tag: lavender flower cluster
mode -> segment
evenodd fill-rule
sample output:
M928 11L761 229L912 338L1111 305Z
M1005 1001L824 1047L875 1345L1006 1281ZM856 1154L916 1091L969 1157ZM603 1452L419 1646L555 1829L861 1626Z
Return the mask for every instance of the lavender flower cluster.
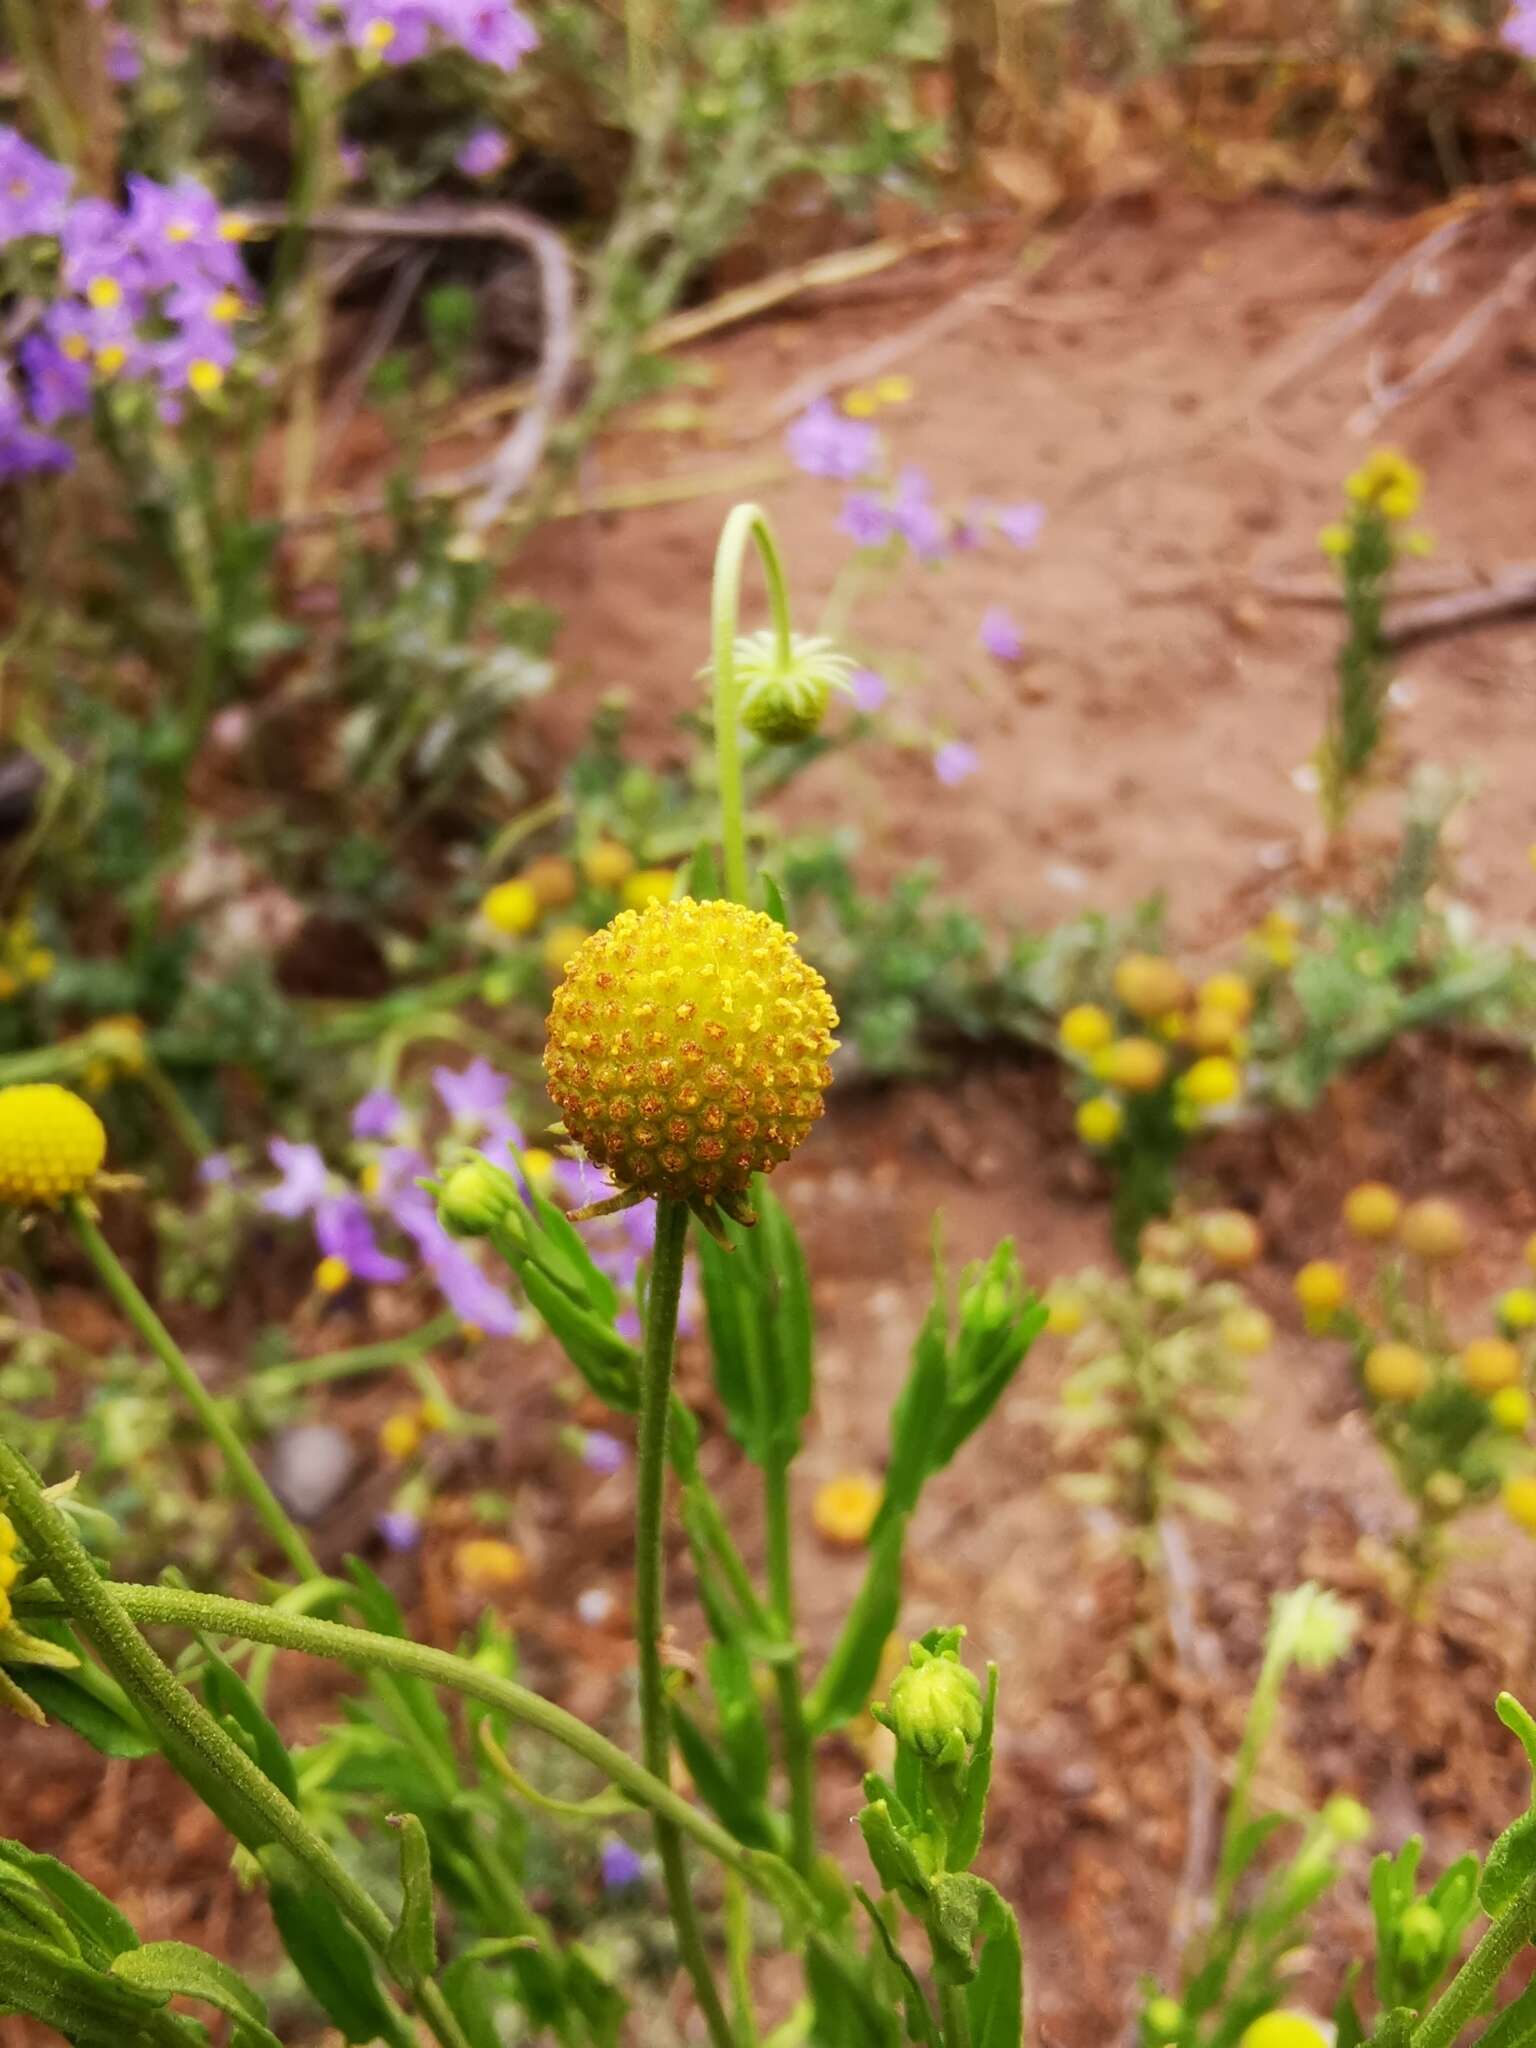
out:
M1536 0L1516 0L1501 30L1501 38L1507 46L1526 59L1536 63Z
M238 220L223 214L209 190L191 177L166 186L143 176L130 177L122 207L93 196L75 196L73 173L34 148L14 129L0 126L0 250L20 249L54 286L54 294L37 324L22 338L13 363L0 364L0 478L69 468L74 451L51 430L88 411L97 381L134 381L150 387L162 418L179 419L187 393L205 399L221 387L238 351L233 325L250 310L248 278L238 246L242 231Z
M410 64L439 49L458 48L478 61L510 73L540 42L536 28L511 0L262 0L262 4L305 48L315 51L345 46L394 66Z

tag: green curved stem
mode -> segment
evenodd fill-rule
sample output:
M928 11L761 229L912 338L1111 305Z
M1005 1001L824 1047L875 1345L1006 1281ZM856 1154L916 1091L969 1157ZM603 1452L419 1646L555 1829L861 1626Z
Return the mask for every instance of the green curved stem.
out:
M639 1660L642 1754L647 1771L664 1784L670 1780L670 1729L661 1651L664 1616L664 1547L663 1526L668 1426L678 1310L682 1284L688 1213L684 1203L664 1199L658 1203L655 1242L649 1277L637 1447L636 1554L636 1629ZM734 2048L734 2034L715 1986L698 1921L678 1829L672 1818L653 1812L654 1834L681 1956L716 2048Z
M46 1498L26 1462L0 1438L0 1497L33 1562L46 1573L76 1627L133 1703L173 1766L222 1818L238 1819L240 1836L248 1845L279 1844L309 1871L388 1970L393 1923L278 1788L153 1651L61 1511ZM426 1980L415 1987L403 1986L444 2048L470 2048L439 1987Z
M76 1197L66 1204L66 1213L78 1239L116 1306L161 1362L210 1439L218 1446L234 1481L293 1570L303 1579L324 1577L318 1561L268 1485L223 1408L211 1394L103 1237L85 1203Z
M747 546L754 544L764 570L779 657L787 664L792 638L787 580L775 535L764 511L753 503L737 504L726 519L716 553L711 596L712 651L714 675L713 718L723 846L725 896L742 904L749 901L735 644L738 633Z
M1468 2024L1484 2012L1504 1974L1527 1943L1536 1937L1536 1878L1526 1884L1498 1919L1491 1925L1439 1999L1411 2034L1410 2048L1451 2048Z
M789 1793L791 1860L802 1875L810 1875L815 1855L815 1817L813 1745L805 1714L801 1649L796 1639L788 1460L777 1456L765 1467L765 1513L767 1526L769 1583L775 1624L786 1648L786 1657L775 1665L774 1678L779 1705L780 1728Z

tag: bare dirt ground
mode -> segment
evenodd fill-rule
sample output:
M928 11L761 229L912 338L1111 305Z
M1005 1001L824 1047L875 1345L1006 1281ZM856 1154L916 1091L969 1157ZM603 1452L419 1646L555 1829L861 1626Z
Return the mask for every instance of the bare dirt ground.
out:
M1266 582L1317 573L1314 539L1363 445L1346 424L1369 391L1423 356L1529 244L1529 223L1483 221L1372 329L1266 399L1284 351L1326 333L1418 232L1380 217L1260 201L1226 212L1172 199L1097 215L1042 252L1043 263L902 360L917 396L886 428L899 459L923 463L957 500L1040 498L1050 520L1034 554L957 558L939 574L916 573L858 618L864 653L917 652L924 713L980 749L980 773L960 792L937 790L926 759L895 750L820 764L792 795L796 817L857 822L873 877L931 857L951 893L1001 923L1041 923L1166 889L1175 943L1195 957L1219 952L1309 851L1312 803L1292 775L1315 743L1337 626L1329 611L1280 603ZM1392 1525L1388 1475L1347 1404L1342 1361L1296 1334L1286 1288L1296 1263L1329 1247L1339 1195L1367 1173L1456 1194L1478 1220L1467 1299L1508 1282L1536 1209L1523 1061L1438 1043L1399 1047L1308 1119L1223 1138L1198 1163L1202 1191L1260 1214L1271 1245L1255 1289L1284 1331L1221 1471L1241 1511L1233 1528L1186 1532L1217 1677L1131 1681L1124 1662L1125 1583L1095 1532L1053 1492L1049 1413L1062 1359L1044 1343L987 1431L930 1492L915 1532L906 1627L964 1618L975 1654L1002 1664L1006 1731L987 1869L1026 1917L1040 2038L1075 2045L1123 2037L1138 1973L1162 1966L1186 1853L1194 1755L1230 1756L1271 1593L1314 1574L1359 1597L1368 1620L1361 1648L1342 1673L1298 1688L1278 1798L1351 1790L1375 1806L1381 1844L1423 1827L1432 1867L1487 1838L1525 1796L1514 1750L1490 1712L1498 1684L1528 1685L1536 1577L1528 1547L1494 1517L1478 1527L1434 1628L1404 1634L1357 1569L1356 1539ZM783 1184L808 1246L822 1328L819 1419L798 1480L802 1502L833 1471L879 1464L889 1411L930 1286L933 1210L956 1262L1013 1233L1038 1281L1109 1257L1103 1205L1083 1179L1055 1078L1044 1069L980 1063L954 1081L845 1100ZM628 688L645 744L664 754L704 653L705 599L720 499L553 527L520 566L521 581L566 612L566 681L543 720L551 751L572 746L602 691ZM626 1598L628 1482L553 1469L556 1361L518 1352L457 1367L456 1393L507 1425L450 1483L510 1488L536 1573L509 1606L530 1671L580 1712L624 1722L629 1685L621 1630L600 1642L572 1621L571 1589L601 1583ZM217 1833L148 1766L109 1766L28 1732L5 1736L4 1824L128 1889L142 1931L263 1955L262 1916L234 1893ZM1451 639L1405 658L1400 761L1473 767L1483 779L1462 850L1463 891L1494 921L1524 922L1531 898L1533 630L1525 625ZM776 393L1010 270L1016 251L925 258L860 296L734 334L696 352L710 379L689 434L618 436L588 483L753 460L777 446L763 419ZM1492 572L1529 551L1536 333L1524 311L1499 324L1465 365L1383 429L1427 468L1437 561ZM807 626L843 557L836 487L791 475L760 490L780 527ZM806 1634L824 1645L857 1578L857 1559L809 1554ZM1347 1885L1309 1980L1329 2002L1365 1916L1361 1883ZM430 1547L421 1567L394 1568L435 1640L462 1623ZM1004 673L977 657L977 621L1002 598L1026 627L1028 661ZM831 1840L853 1808L859 1759L841 1744L822 1814ZM315 1705L314 1679L285 1670L285 1720L301 1729ZM363 1441L387 1398L381 1389L336 1403ZM728 1494L745 1511L750 1480L719 1453ZM340 1524L320 1533L328 1557L358 1535Z

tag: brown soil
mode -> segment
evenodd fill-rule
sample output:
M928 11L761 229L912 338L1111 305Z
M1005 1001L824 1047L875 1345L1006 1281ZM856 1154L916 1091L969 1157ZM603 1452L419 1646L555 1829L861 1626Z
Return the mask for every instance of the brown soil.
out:
M1268 407L1248 402L1276 352L1339 316L1406 246L1394 223L1261 201L1227 213L1173 201L1098 215L1053 247L1034 280L909 357L917 399L887 425L900 459L922 462L957 499L1040 497L1051 519L1035 554L968 556L890 589L861 621L870 658L915 651L925 716L979 746L981 773L961 792L938 791L924 757L892 747L819 764L792 795L795 818L857 823L872 876L931 856L947 890L1001 922L1047 923L1081 906L1122 907L1161 887L1180 946L1215 953L1311 851L1312 803L1291 778L1315 742L1338 624L1328 611L1279 606L1255 587L1262 577L1315 571L1314 540L1360 447L1343 429L1373 373L1392 378L1494 284L1528 230L1495 221L1473 229L1429 296L1403 298L1367 343L1350 343ZM1536 1576L1530 1553L1493 1517L1476 1527L1434 1627L1404 1632L1359 1570L1356 1542L1393 1526L1392 1485L1347 1403L1341 1359L1294 1334L1285 1276L1329 1244L1340 1193L1367 1173L1456 1194L1478 1220L1466 1298L1506 1283L1536 1215L1520 1060L1422 1041L1399 1046L1308 1118L1229 1135L1200 1155L1197 1191L1261 1215L1271 1247L1255 1289L1290 1334L1256 1372L1255 1426L1234 1432L1221 1473L1241 1511L1231 1529L1187 1531L1217 1678L1128 1675L1124 1576L1085 1520L1055 1495L1049 1416L1063 1361L1044 1344L986 1432L931 1489L915 1529L905 1628L962 1618L1005 1675L997 1810L983 1865L1026 1918L1041 2039L1077 2045L1123 2036L1138 1973L1164 1965L1192 1806L1191 1756L1230 1757L1271 1594L1313 1574L1354 1594L1367 1616L1361 1647L1343 1671L1296 1687L1275 1799L1350 1790L1374 1805L1382 1843L1423 1828L1431 1867L1489 1839L1524 1796L1518 1751L1491 1716L1497 1686L1524 1679ZM930 1286L932 1213L956 1262L1014 1234L1036 1280L1108 1259L1104 1203L1084 1174L1049 1070L978 1063L952 1082L846 1099L783 1185L807 1243L821 1321L819 1418L796 1482L800 1506L831 1472L880 1463L889 1408ZM574 1624L572 1591L598 1583L626 1596L628 1476L598 1481L555 1455L557 1361L522 1351L457 1367L456 1394L504 1425L493 1446L455 1450L447 1493L493 1483L512 1494L535 1575L508 1603L532 1680L622 1729L629 1696L626 1645ZM630 688L644 744L666 754L705 651L704 596L722 502L703 500L552 528L521 566L527 585L566 610L569 680L544 716L551 749L569 748L603 690ZM101 1766L62 1736L6 1734L2 1823L119 1888L141 1928L268 1960L264 1918L233 1890L222 1841L153 1766ZM1529 629L1509 628L1446 641L1404 662L1418 692L1399 720L1401 759L1473 766L1484 779L1461 849L1464 893L1493 920L1522 920L1529 900ZM776 393L1006 267L998 252L937 257L809 318L750 328L697 352L711 379L697 436L616 438L602 457L608 474L682 470L771 448L753 429ZM1519 314L1390 431L1427 468L1438 559L1492 570L1523 552L1536 381ZM834 534L837 487L790 475L761 492L785 537L802 619L810 624L846 547ZM858 1578L857 1558L826 1553L804 1572L807 1636L825 1645ZM399 1577L434 1640L464 1622L439 1562L451 1529ZM974 650L980 613L1005 597L1026 627L1032 653L1017 671L990 670ZM1350 1883L1312 1964L1327 1999L1365 1922L1360 1883ZM844 1742L822 1792L827 1839L844 1840L860 1763ZM313 1727L316 1679L282 1667L284 1725ZM380 1388L338 1398L331 1412L365 1439L388 1400ZM727 1497L746 1521L753 1482L713 1443ZM351 1512L318 1535L328 1559L358 1535Z

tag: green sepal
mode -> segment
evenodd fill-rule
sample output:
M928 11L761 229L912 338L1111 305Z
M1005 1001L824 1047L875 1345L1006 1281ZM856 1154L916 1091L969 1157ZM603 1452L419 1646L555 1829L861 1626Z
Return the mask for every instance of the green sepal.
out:
M931 1880L926 1918L932 1942L935 1975L942 1983L959 1984L969 1983L976 1973L975 1945L981 1926L983 1896L990 1888L984 1881L968 1873L942 1873Z
M910 1834L898 1828L884 1800L864 1806L858 1816L858 1824L872 1863L884 1889L895 1892L916 1911L924 1911L932 1880L917 1854Z

